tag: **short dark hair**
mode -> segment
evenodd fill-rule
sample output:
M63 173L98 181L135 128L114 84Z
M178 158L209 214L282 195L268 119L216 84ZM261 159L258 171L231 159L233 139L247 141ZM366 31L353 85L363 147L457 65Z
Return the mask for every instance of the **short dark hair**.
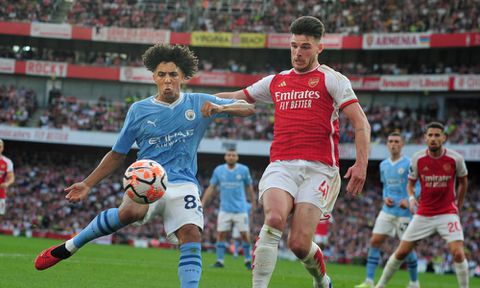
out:
M297 35L302 35L313 36L315 39L320 40L325 32L325 28L323 23L315 17L311 16L302 16L293 21L290 27L290 33Z
M158 65L163 62L172 62L176 64L176 66L180 68L184 75L186 79L191 78L198 70L198 58L194 54L188 47L180 45L175 45L171 46L167 44L157 44L149 48L148 48L142 56L143 62L145 66L149 71L154 72Z
M393 136L397 136L401 138L402 138L403 141L403 135L401 133L394 131L396 132L392 132L388 134L388 137Z
M439 122L431 122L427 124L425 129L425 133L426 133L428 129L432 128L436 128L442 130L440 131L445 132L445 128L443 124Z

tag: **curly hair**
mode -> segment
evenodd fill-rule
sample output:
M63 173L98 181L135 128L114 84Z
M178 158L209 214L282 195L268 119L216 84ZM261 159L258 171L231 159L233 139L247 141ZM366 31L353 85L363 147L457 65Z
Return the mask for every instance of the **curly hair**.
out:
M312 36L316 39L320 40L324 36L325 29L324 25L319 19L312 16L303 16L293 21L290 27L291 34Z
M146 50L142 57L143 62L145 66L149 71L154 72L158 65L163 62L172 62L176 64L176 66L180 68L184 75L185 79L189 79L197 72L198 68L198 58L194 54L188 47L179 45L175 45L171 46L167 44L156 44Z

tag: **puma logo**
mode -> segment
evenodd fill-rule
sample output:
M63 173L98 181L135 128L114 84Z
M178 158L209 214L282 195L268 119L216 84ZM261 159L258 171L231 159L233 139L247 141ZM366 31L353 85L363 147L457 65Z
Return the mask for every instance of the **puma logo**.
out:
M156 127L156 122L155 124L156 121L147 120L147 124L149 124L155 127Z

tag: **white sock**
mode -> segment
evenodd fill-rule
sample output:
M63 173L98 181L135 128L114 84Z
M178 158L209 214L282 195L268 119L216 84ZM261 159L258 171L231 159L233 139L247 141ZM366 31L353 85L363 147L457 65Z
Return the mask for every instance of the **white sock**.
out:
M73 239L74 238L70 239L65 242L65 246L68 251L73 255L78 249L74 244Z
M304 265L307 270L313 277L317 283L321 283L323 278L326 274L326 270L322 251L316 244L312 242L309 253L302 261Z
M403 260L399 260L395 257L395 253L394 253L389 258L379 281L377 284L377 286L381 287L385 286L392 277L394 274L400 267L403 262Z
M469 286L469 276L468 263L466 259L464 259L464 261L460 263L454 262L455 273L456 273L458 284L460 288L468 288Z
M260 232L259 237L255 244L253 254L253 275L252 282L253 288L267 288L277 261L278 251L278 245L282 236L282 231L276 229L264 224Z

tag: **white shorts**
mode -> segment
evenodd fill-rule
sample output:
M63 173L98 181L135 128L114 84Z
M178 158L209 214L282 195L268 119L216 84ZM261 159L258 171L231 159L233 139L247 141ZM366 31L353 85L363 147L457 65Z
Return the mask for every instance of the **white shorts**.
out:
M164 228L168 240L173 243L178 243L178 239L174 233L183 226L187 224L194 224L203 230L204 224L203 212L199 195L198 185L192 183L183 183L179 184L169 184L167 188L167 193L159 200L149 205L148 210L143 220L136 222L136 224L144 224L148 222L157 215L159 215L163 218Z
M387 235L394 238L396 234L400 238L401 238L408 225L410 221L410 217L398 217L394 215L381 211L376 219L375 224L373 230L373 234L378 234Z
M328 243L328 235L321 235L315 234L314 237L314 242L317 244L322 244L327 245Z
M419 215L415 215L403 235L402 240L413 242L428 237L436 232L449 243L455 241L464 241L463 229L458 215L454 214L443 214L429 217Z
M0 201L0 215L5 215L6 207L6 200L5 198L1 198Z
M238 238L242 237L241 236L238 226L234 224L233 226L232 233L231 237L235 239ZM246 231L249 235L249 218L247 213L246 226L246 228L245 233Z
M279 188L291 194L295 203L300 203L304 202L313 204L321 210L324 216L329 217L338 196L340 189L341 182L338 168L329 166L320 162L301 160L292 160L290 161L276 161L269 164L264 173L259 183L259 201L262 202L263 193L270 188Z
M218 215L217 222L217 231L221 232L230 231L231 231L234 226L240 232L244 232L248 230L248 217L247 213L232 213L221 211L220 211Z

